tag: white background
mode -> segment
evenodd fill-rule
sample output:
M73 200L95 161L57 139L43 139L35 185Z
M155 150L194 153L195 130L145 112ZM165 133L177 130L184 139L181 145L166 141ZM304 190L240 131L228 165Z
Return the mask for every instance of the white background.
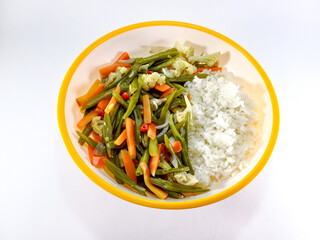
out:
M319 118L320 19L319 14L320 4L317 0L293 1L230 1L156 1L87 1L68 1L64 0L46 1L24 1L0 0L0 7L0 178L0 239L201 239L319 239L319 175L320 161ZM245 188L233 196L218 203L195 209L174 211L153 209L131 204L108 193L89 180L74 163L66 150L58 129L56 110L59 89L67 69L82 50L99 37L122 26L149 20L179 20L205 26L226 35L241 45L255 57L268 74L273 84L279 100L281 121L278 141L269 162L260 174Z

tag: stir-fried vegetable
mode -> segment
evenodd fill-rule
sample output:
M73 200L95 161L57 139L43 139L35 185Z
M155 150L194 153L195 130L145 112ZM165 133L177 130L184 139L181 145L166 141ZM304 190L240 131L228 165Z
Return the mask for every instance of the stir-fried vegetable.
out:
M174 48L143 58L130 58L129 54L125 52L111 64L104 67L99 70L102 79L95 81L86 94L76 99L77 104L85 113L82 119L76 125L83 132L77 131L80 145L86 144L90 161L93 166L101 168L106 167L112 173L119 184L125 184L144 196L147 190L154 194L162 200L168 197L182 199L185 193L201 193L209 190L194 186L198 182L195 176L188 153L188 136L189 128L192 124L192 108L190 97L184 87L185 82L192 81L195 77L206 78L211 71L223 71L217 64L219 53L200 56L194 56L192 47L185 47L177 42ZM159 178L150 178L150 174L154 177Z

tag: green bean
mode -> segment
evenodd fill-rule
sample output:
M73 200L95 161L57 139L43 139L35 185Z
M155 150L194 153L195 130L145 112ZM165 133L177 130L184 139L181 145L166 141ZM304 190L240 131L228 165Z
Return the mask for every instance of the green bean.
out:
M205 78L209 75L208 74L200 73L198 74L197 74L189 76L183 76L176 78L174 78L170 79L170 82L173 83L183 83L188 81L192 81L196 75L199 78Z
M141 132L140 130L143 123L142 117L139 110L138 110L136 106L133 111L135 120L135 142L140 144L141 140Z
M118 79L116 79L112 82L107 85L103 91L106 91L115 87L121 82L128 78L130 74L132 71L132 66L129 71L128 71L122 76Z
M141 95L149 95L149 98L152 99L154 98L150 93L142 89L141 90Z
M110 113L110 117L111 123L114 129L116 126L116 119L118 110L120 107L120 105L118 104L116 104L113 109L112 109Z
M149 152L150 156L157 156L159 154L159 150L157 138L153 139L155 140L151 139L150 138L149 145Z
M178 168L172 168L167 170L163 169L157 169L156 171L156 175L164 175L172 173L185 172L189 171L189 168L187 167L180 167Z
M162 188L166 190L177 192L189 193L204 192L209 191L209 189L205 189L200 187L189 186L180 184L170 181L158 178L150 178L152 184Z
M176 59L172 58L156 66L149 68L150 71L156 71L161 70L161 69L169 66L173 64L175 60Z
M180 123L178 123L175 125L176 129L180 129L185 123L186 121L185 120L181 121ZM158 142L161 143L164 141L164 135L163 135L159 137L158 138ZM172 136L172 131L171 129L167 131L166 134L169 138L170 137Z
M91 122L87 124L83 130L82 133L83 134L86 136L89 136L92 130L92 127ZM85 142L83 138L79 138L78 143L82 146L84 143Z
M97 148L96 147L98 143L93 140L84 134L79 131L76 131L80 138L84 140L87 144L93 148Z
M173 137L174 137L176 141L180 141L182 146L182 148L181 152L182 158L184 162L189 168L190 169L189 171L193 176L194 172L194 171L191 164L188 154L188 150L186 144L185 139L181 137L180 133L178 131L175 127L174 122L173 124L172 113L169 118L169 124L172 131Z
M121 107L121 109L120 107L117 113L116 121L117 125L116 126L114 135L114 139L117 139L121 132L123 120L122 118L124 114L125 110Z
M167 170L171 169L171 166L161 157L160 156L159 167L160 167L165 170Z
M87 109L96 105L101 101L107 98L108 98L112 97L112 93L115 88L110 89L106 90L105 91L106 87L104 90L97 95L87 101L81 109L82 110ZM128 90L128 86L122 86L121 89L121 91L126 91Z
M170 81L167 77L166 80L165 80L167 85L168 85L172 88L176 88Z
M177 199L183 199L184 197L184 195L180 193L167 190L162 190L168 194L168 198L169 197Z
M149 144L149 138L146 133L143 133L141 139L142 144L144 148L148 148Z
M138 88L137 90L130 98L127 110L123 116L124 117L121 119L125 120L128 116L129 118L129 116L135 107L137 103L139 98L140 92L142 85L142 80L139 76L138 81Z
M109 160L108 159L104 159L106 166L114 176L116 176L120 179L126 184L130 187L137 191L139 193L144 196L147 196L145 192L145 188L142 187L137 184L125 173L122 170Z
M183 166L183 165L180 159L175 153L173 149L170 141L166 134L164 136L164 141L166 146L169 150L173 157L176 159L178 166L179 167Z
M91 112L96 109L96 105L95 105L91 107L86 109L84 115L85 116Z
M118 92L114 90L112 94L113 96L117 101L117 102L121 104L121 106L122 106L126 109L128 108L128 104L121 96Z
M120 168L120 167L119 152L116 152L114 156L114 162L117 167ZM123 181L119 178L116 176L115 177L115 181L116 179L117 183L122 185L123 183Z
M112 134L113 130L110 119L110 115L106 113L104 115L104 125L102 131L103 140L106 142L104 143L106 143L112 140Z
M151 111L151 118L152 122L158 125L159 122L154 113L154 112Z
M138 176L139 176L143 174L140 164L140 163L145 162L147 165L149 161L149 153L148 149L145 149L143 155L140 160L138 168L137 168L135 173L137 177Z
M173 57L178 55L179 53L177 49L175 48L173 48L166 51L153 55L137 60L137 62L143 65L152 62L161 61L161 60L173 58Z
M189 126L190 116L190 112L187 112L186 117L186 123L184 127L184 134L183 136L185 140L186 146L187 151L188 149L188 138Z
M114 144L114 140L112 141L108 141L110 142L106 143L107 148L112 149L123 149L126 145L126 141L125 141L120 145L116 145Z
M169 108L170 108L170 110L174 108L179 106L182 107L186 107L186 104L184 99L176 98L174 98Z
M175 93L174 98L178 98L185 90L183 87L175 91Z
M119 82L118 87L119 85L122 89L122 87L127 86L129 87L130 84L134 79L137 75L138 73L139 67L140 69L141 64L137 63L136 63L131 67L130 71L131 70L130 74L129 74L128 78L124 79L123 80Z
M132 95L138 88L138 82L137 78L134 78L129 87L129 90Z
M167 99L166 103L165 104L162 109L159 120L159 125L161 125L165 123L167 113L169 110L170 105L172 101L175 96L175 92L177 92L175 91L172 93L171 93Z

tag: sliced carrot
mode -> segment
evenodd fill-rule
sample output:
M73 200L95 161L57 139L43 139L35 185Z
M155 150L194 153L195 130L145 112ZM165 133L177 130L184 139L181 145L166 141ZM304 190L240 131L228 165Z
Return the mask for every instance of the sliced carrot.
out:
M125 123L127 136L126 141L127 139L127 145L129 153L129 156L133 159L137 158L136 157L136 150L134 134L134 121L130 118L126 118Z
M117 62L121 60L126 60L130 59L130 57L128 53L127 52L123 52L115 62Z
M156 133L157 129L155 128L157 125L153 123L151 123L150 125L149 123L149 128L147 134L148 138L149 136L153 141L156 137Z
M82 118L77 124L77 126L79 129L83 129L88 123L92 121L93 118L99 115L101 111L98 109L92 111L91 112Z
M97 156L93 155L92 165L98 168L101 168L105 166L104 159L108 158L105 156Z
M172 148L175 153L180 152L182 150L182 146L180 141L176 141L172 143L171 144Z
M93 140L99 143L100 143L102 139L100 135L99 135L93 131L92 131L91 135L92 135Z
M155 156L152 156L149 164L150 171L153 176L155 176L156 171L158 167L160 159L162 147L162 144L158 144L159 152L159 154Z
M128 176L136 183L137 183L137 178L135 172L136 170L133 161L128 154L129 153L125 150L121 150L121 153L123 161L125 168L125 170Z
M156 84L154 88L159 91L161 92L165 92L171 89L171 87L169 85L165 84L162 85Z
M85 95L81 96L76 99L78 106L83 106L88 100L97 95L103 90L104 86L103 84L100 84L100 80L96 80Z
M143 113L144 123L147 124L151 123L151 111L149 95L147 94L145 95L143 95Z
M150 178L150 174L149 169L146 163L145 162L141 162L140 165L142 169L144 178L144 181L147 187L157 196L161 199L166 199L168 195L168 194L155 186L151 183Z
M111 99L112 98L108 98L106 99L105 99L101 101L98 103L97 107L103 111L104 111L107 106L109 103Z
M221 72L222 71L222 67L209 67L205 68L198 68L196 73L195 74L201 73L203 70L220 71Z
M127 133L126 129L124 129L117 139L114 141L114 144L118 146L122 144L126 139L127 137Z
M110 101L105 109L105 111L108 115L110 113L115 106L117 104L118 104L116 99L113 95ZM116 89L116 90L120 95L120 88L119 85Z
M89 159L91 164L93 164L93 154L94 148L89 145L87 145L88 149L88 153Z
M161 95L159 99L165 98L167 96L174 92L175 89L173 88L171 88L165 92Z
M118 67L125 67L130 68L131 66L130 64L126 63L119 63L117 62L99 69L99 71L101 78L105 78L109 76L110 73L115 72Z

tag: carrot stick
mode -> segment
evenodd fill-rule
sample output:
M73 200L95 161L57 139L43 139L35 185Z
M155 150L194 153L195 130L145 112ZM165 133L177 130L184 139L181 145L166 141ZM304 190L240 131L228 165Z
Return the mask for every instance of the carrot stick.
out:
M157 196L161 199L165 199L168 195L168 194L155 186L151 183L150 178L150 174L149 169L146 163L145 162L141 162L140 165L142 169L144 178L144 181L147 187Z
M180 141L176 141L172 143L171 144L172 148L175 153L180 152L182 150L182 146Z
M205 68L198 68L196 73L194 74L197 74L203 71L204 70L219 71L221 72L222 71L222 67L207 67Z
M125 168L126 173L136 184L137 182L137 178L135 174L135 169L136 171L134 164L132 160L128 154L126 150L121 150L121 153L123 161Z
M162 85L156 84L154 88L159 91L161 92L165 92L171 89L171 87L169 85L165 84Z
M113 108L114 108L117 103L118 105L117 101L113 95L110 101L105 109L105 111L108 115L110 113ZM116 89L116 90L120 95L120 88L119 85Z
M104 159L108 158L105 156L97 156L93 155L92 165L98 168L101 168L105 166Z
M119 60L126 60L130 59L130 57L128 53L127 52L123 52L115 62L117 63Z
M77 124L77 126L79 129L83 129L89 122L91 122L94 117L99 115L101 111L98 109L92 111L91 112L82 118Z
M100 80L96 80L85 95L82 96L77 98L76 100L79 107L83 106L89 99L95 96L101 92L103 90L104 86L105 85L100 85Z
M112 98L108 98L106 99L105 99L99 102L97 106L97 107L103 111L104 111L111 99Z
M155 176L155 174L159 164L161 154L162 144L158 144L159 152L159 154L155 156L152 156L149 164L150 171L153 176Z
M143 113L144 123L147 124L151 123L151 113L150 102L149 95L147 94L145 95L143 95Z
M93 130L91 134L93 139L93 140L99 143L100 143L102 138L101 139L101 135L100 137L97 133L96 134Z
M165 97L169 95L173 92L174 92L175 89L173 88L171 88L165 92L161 95L159 99L165 98Z
M134 134L134 121L130 118L126 118L125 122L126 128L127 138L127 143L129 154L129 156L133 159L137 158L136 157L136 150Z
M127 68L131 67L131 65L127 63L120 63L116 62L112 64L99 69L99 71L101 78L105 78L109 76L110 73L115 72L118 67L127 67Z
M157 129L155 128L156 126L156 124L152 123L149 125L148 133L147 131L147 136L151 138L153 141L156 137L156 133Z
M93 164L93 154L94 148L89 145L87 145L88 149L88 153L89 159L91 164Z
M126 129L124 129L117 139L114 141L114 144L118 146L122 144L126 139L127 137L127 133Z

